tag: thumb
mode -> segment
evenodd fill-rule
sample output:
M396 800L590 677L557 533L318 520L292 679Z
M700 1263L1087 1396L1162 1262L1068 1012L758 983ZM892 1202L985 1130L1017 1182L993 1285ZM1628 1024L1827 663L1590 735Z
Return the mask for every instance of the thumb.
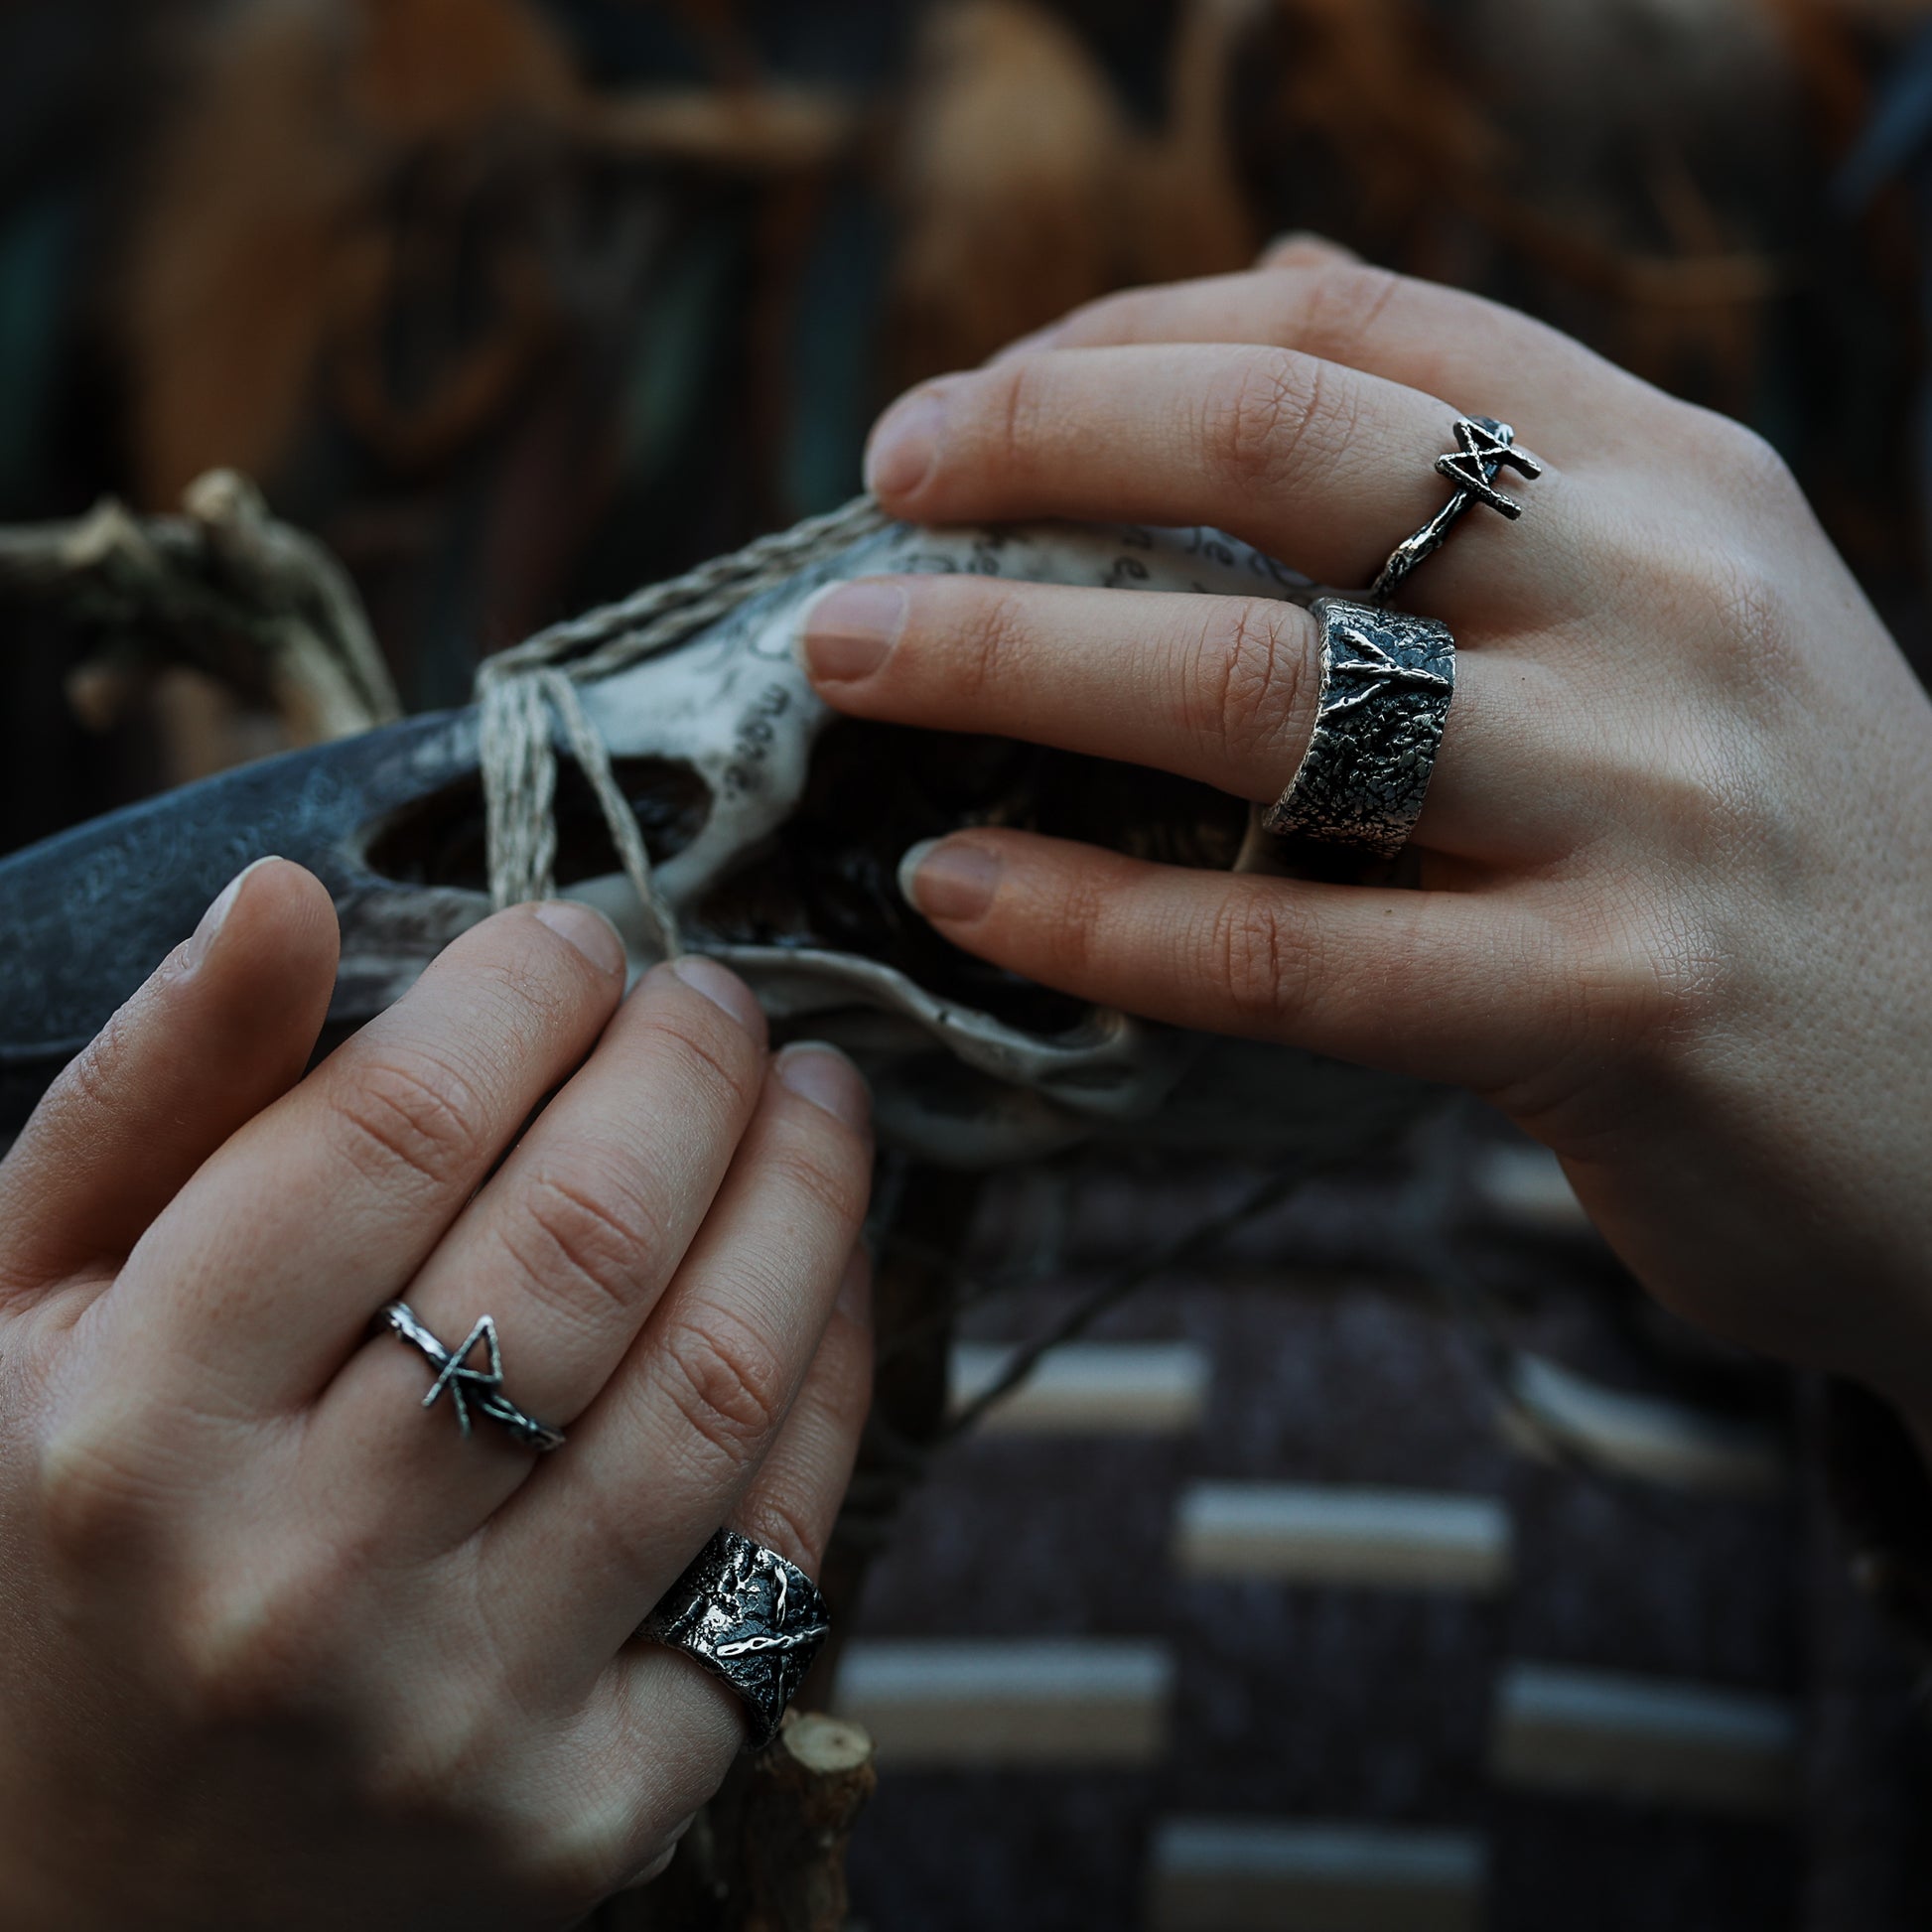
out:
M172 953L51 1086L0 1169L0 1297L30 1293L102 1259L118 1262L201 1164L237 1129L297 1082L312 1052L333 992L340 944L330 895L314 876L284 859L263 859L243 871L211 904L194 935Z

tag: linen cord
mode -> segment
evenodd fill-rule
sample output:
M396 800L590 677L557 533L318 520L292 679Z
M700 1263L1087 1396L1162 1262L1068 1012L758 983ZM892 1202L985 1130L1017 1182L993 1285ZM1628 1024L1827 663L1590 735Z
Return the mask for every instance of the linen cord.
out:
M584 709L578 687L671 648L794 574L886 527L892 521L868 493L833 511L809 518L610 605L557 624L483 661L475 687L481 713L480 750L490 894L496 907L553 896L557 840L555 812L557 733L591 785L621 862L667 958L683 951L676 915L657 888L640 825L613 770L610 754Z

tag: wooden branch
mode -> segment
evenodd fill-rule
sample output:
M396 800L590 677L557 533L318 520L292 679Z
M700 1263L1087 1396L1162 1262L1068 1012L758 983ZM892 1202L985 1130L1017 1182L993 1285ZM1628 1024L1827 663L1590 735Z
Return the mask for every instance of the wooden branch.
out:
M351 581L321 542L271 517L252 483L230 472L212 472L190 485L180 514L139 518L111 497L77 520L0 529L0 594L56 607L74 628L99 638L96 654L76 671L69 692L82 720L103 727L156 670L178 663L199 670L251 701L274 706L297 745L345 736L400 717L401 706Z
M737 1761L720 1792L699 1812L666 1872L644 1887L608 1900L591 1923L595 1932L843 1932L848 1904L844 1863L850 1833L877 1783L872 1740L862 1727L821 1715L793 1711L766 1751Z
M777 1739L754 1762L739 1825L739 1869L742 1889L727 1920L729 1932L842 1932L849 1903L844 1859L850 1835L877 1782L872 1741L862 1727L818 1714L789 1714Z

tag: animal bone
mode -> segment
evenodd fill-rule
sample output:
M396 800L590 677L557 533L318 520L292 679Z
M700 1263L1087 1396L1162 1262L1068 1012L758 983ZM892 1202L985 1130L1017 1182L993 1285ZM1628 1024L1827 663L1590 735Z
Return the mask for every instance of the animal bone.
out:
M1173 862L1232 867L1251 848L1247 807L1202 785L1062 753L837 719L814 694L794 654L803 607L828 582L878 572L964 571L1030 581L1307 599L1313 589L1259 553L1216 532L1075 527L936 531L895 524L806 569L671 649L581 686L583 702L639 816L662 892L690 944L731 964L755 986L780 1038L810 1035L844 1045L873 1078L882 1142L924 1160L969 1169L1043 1154L1096 1137L1310 1160L1375 1141L1421 1106L1426 1089L1279 1046L1209 1039L1083 1005L969 959L905 909L894 885L898 858L912 842L969 823L1023 824ZM338 1035L391 1004L449 939L487 914L477 713L474 708L423 717L238 769L80 826L0 863L0 914L12 941L0 962L0 1132L15 1129L33 1100L242 864L271 851L306 864L331 888L343 927L343 962L330 1022ZM559 890L607 909L645 965L647 922L587 795L568 770L559 791Z

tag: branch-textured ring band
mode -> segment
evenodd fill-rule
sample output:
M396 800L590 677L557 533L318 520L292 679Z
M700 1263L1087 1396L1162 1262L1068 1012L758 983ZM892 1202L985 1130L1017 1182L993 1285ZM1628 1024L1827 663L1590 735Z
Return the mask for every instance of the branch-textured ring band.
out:
M374 1320L423 1354L437 1373L422 1405L426 1410L447 1392L465 1438L471 1434L471 1409L503 1427L520 1446L539 1452L552 1450L564 1445L564 1433L529 1416L503 1395L501 1354L492 1317L485 1315L477 1322L459 1348L450 1351L419 1319L406 1304L398 1300L382 1307ZM479 1345L483 1348L487 1367L478 1368L467 1365Z
M748 1749L760 1749L775 1736L783 1715L830 1630L827 1606L812 1580L783 1557L736 1531L721 1528L663 1597L636 1632L642 1638L680 1648L731 1686L746 1706L749 1725Z
M1498 470L1507 465L1532 481L1541 475L1544 467L1538 459L1516 446L1513 427L1488 417L1459 417L1451 427L1458 448L1438 458L1433 468L1458 486L1437 515L1394 549L1367 594L1374 602L1385 602L1417 566L1441 547L1453 523L1474 501L1484 502L1512 521L1520 516L1524 505L1492 486Z
M1266 830L1386 860L1400 853L1420 815L1454 687L1454 640L1446 623L1360 604L1323 598L1310 608L1321 626L1320 686L1312 738L1287 790L1262 819Z

